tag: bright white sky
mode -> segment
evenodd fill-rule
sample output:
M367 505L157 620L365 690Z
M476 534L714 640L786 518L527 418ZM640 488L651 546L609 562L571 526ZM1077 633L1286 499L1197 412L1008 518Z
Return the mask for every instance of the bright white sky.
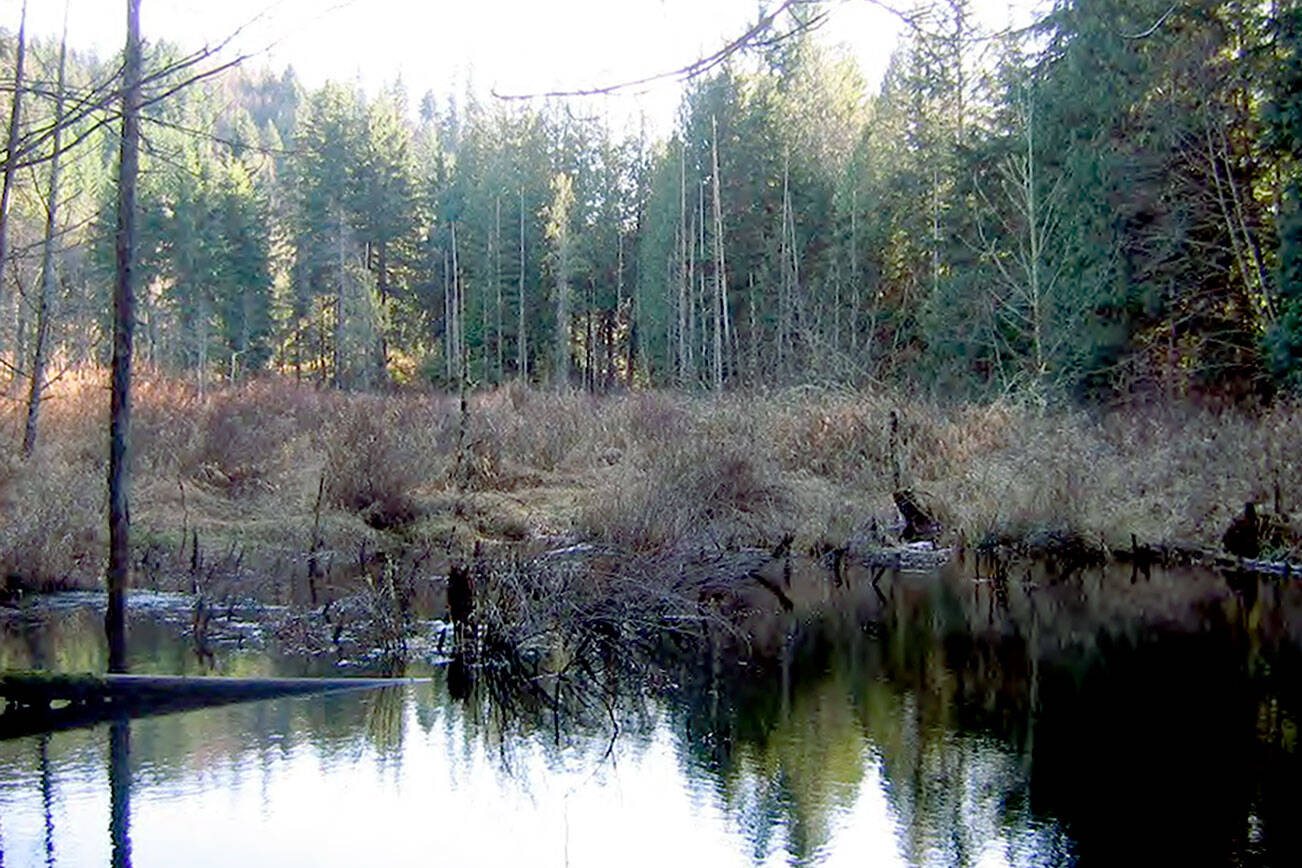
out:
M370 91L401 76L414 101L429 89L439 95L463 92L467 80L487 98L488 90L515 93L600 86L675 69L718 49L757 18L758 0L142 0L142 28L146 39L164 38L188 48L217 43L246 24L235 46L242 52L272 46L261 61L279 69L292 64L303 83L313 88L328 79L358 80ZM891 14L865 0L838 0L821 38L850 45L870 83L876 83L885 68L901 25ZM120 0L69 0L70 44L109 57L125 40L125 3ZM594 102L588 109L626 118L645 110L654 129L668 126L678 101L678 84L670 82L637 94ZM57 36L62 23L63 0L28 0L29 32ZM1008 0L977 0L991 26L1003 26L1009 21ZM16 30L21 0L0 0L0 26ZM1032 0L1012 0L1021 8Z

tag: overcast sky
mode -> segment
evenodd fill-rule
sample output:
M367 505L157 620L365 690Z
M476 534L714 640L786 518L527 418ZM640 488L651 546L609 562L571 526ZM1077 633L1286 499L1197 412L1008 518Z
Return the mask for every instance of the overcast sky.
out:
M674 69L716 50L757 18L758 0L173 0L142 0L142 26L146 39L167 39L188 48L217 43L243 26L235 47L242 51L271 49L251 64L266 63L278 69L290 64L309 87L328 80L358 80L370 91L401 76L413 98L431 89L437 94L462 91L467 78L481 92L515 93L600 86ZM891 14L865 0L842 0L832 4L832 15L819 37L851 46L870 82L875 83L886 67L900 24ZM124 40L125 3L120 0L69 0L70 43L110 56ZM666 83L639 94L595 103L589 109L626 117L644 108L657 126L668 123L677 104L678 84ZM28 0L29 31L57 36L63 18L63 0ZM16 30L22 0L0 0L0 25ZM1002 25L1008 18L1005 0L982 0L993 24Z

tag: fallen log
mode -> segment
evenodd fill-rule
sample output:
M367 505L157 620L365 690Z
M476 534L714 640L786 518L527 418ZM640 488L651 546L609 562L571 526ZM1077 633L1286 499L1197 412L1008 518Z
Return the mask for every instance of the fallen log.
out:
M863 566L875 568L880 567L907 571L928 572L939 569L948 563L954 555L955 549L948 547L937 547L928 543L915 543L905 546L873 549L855 553L855 559Z
M9 738L34 732L87 725L119 716L137 717L201 707L285 696L386 687L423 682L431 679L405 678L240 678L217 676L188 676L58 673L42 671L13 671L0 673L0 699L4 699L4 712L0 714L0 738Z

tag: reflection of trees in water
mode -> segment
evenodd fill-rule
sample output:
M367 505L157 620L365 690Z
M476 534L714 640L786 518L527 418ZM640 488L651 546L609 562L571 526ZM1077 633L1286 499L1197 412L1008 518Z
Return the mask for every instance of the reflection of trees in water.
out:
M1215 574L1153 572L1149 581L1097 570L1067 580L1016 571L1002 588L960 571L945 577L886 577L879 597L865 583L832 592L828 605L810 617L776 616L744 640L720 623L701 621L702 630L629 645L598 646L567 667L495 656L493 665L452 671L428 687L227 707L132 724L133 766L158 779L250 767L308 742L325 764L401 758L410 707L421 730L444 726L465 770L483 753L524 787L539 765L600 768L615 737L636 750L659 725L672 726L686 778L703 784L746 840L756 863L784 849L793 863L817 862L872 786L883 788L902 857L911 863L972 864L994 846L1013 864L1158 860L1291 862L1302 848L1289 811L1297 778L1297 711L1302 708L1301 591L1290 582L1231 587Z
M1230 861L1253 849L1249 836L1273 832L1284 853L1297 854L1295 834L1281 815L1286 780L1296 780L1296 717L1300 664L1295 624L1277 615L1299 609L1296 590L1282 584L1248 594L1233 592L1214 574L1154 572L1146 585L1132 586L1129 571L1096 570L1065 581L1032 569L999 586L963 575L887 579L880 600L868 593L835 600L815 619L783 628L788 638L688 660L678 670L675 718L685 765L712 776L718 798L750 841L757 862L767 858L780 839L795 863L814 860L877 767L900 830L899 847L907 861L970 865L993 845L1011 862L1065 863L1091 852L1112 861L1147 852L1141 840L1163 830L1150 855L1183 851L1169 841L1194 818L1201 828L1184 836L1201 843L1182 852L1212 852Z
M109 729L109 776L110 813L109 828L111 844L111 863L114 868L127 868L131 865L130 804L132 783L131 770L131 723L125 716L111 722Z
M38 748L38 762L40 773L40 784L44 830L44 848L46 863L52 866L55 862L55 841L53 811L54 794L49 753L49 734L43 734L37 738Z
M1286 584L1232 589L1219 574L1153 572L1145 580L1127 570L1092 570L1065 578L1023 566L1001 581L975 580L970 568L947 576L893 576L875 593L850 590L808 621L779 623L748 645L720 630L653 655L657 667L621 674L615 689L666 696L688 780L707 780L760 862L782 846L796 863L818 859L866 787L880 780L897 823L900 853L906 860L969 865L996 847L1010 863L1067 863L1082 854L1122 860L1144 851L1143 837L1157 838L1151 858L1170 851L1169 837L1187 825L1182 815L1207 820L1192 837L1228 861L1251 851L1262 830L1286 852L1296 852L1279 806L1290 803L1280 768L1295 769L1295 721L1298 663L1298 591ZM613 731L605 704L590 701L604 673L578 680L540 681L522 695L508 678L478 684L467 708L509 754L509 734L564 743L567 731Z
M455 659L446 669L443 684L448 700L444 722L448 744L461 744L463 764L468 764L476 746L496 760L499 771L527 790L532 758L541 753L549 763L597 769L608 759L618 738L621 747L642 748L659 718L649 684L663 683L664 674L642 647L635 645L617 654L614 645L584 657L582 665L566 671L550 671L532 658L497 652L483 665L470 665Z
M407 691L405 687L387 687L369 691L363 699L366 709L366 719L365 732L370 743L381 760L386 762L400 758L404 741L407 700Z

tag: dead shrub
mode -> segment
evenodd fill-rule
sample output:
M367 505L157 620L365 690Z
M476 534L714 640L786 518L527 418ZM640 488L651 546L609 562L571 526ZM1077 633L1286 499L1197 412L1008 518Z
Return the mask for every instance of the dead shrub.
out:
M5 507L0 514L0 572L20 587L44 591L71 588L92 588L98 585L106 554L104 505L105 495L101 474L94 473L96 466L63 461L60 457L40 453L13 471L0 486L0 503Z
M286 458L286 445L305 432L314 419L299 419L287 390L274 390L254 385L240 390L224 390L209 397L202 408L200 425L201 433L187 462L189 474L236 495L272 489Z
M779 415L775 428L779 449L785 468L793 470L803 470L842 481L855 481L866 475L890 478L886 413L875 407L867 407L839 402L832 405L823 404L806 407L794 407Z
M408 524L419 516L419 508L413 496L415 488L441 475L439 460L432 441L437 429L419 406L373 398L355 397L339 408L338 416L324 433L326 458L324 494L330 504L355 512L374 528L390 528Z
M776 466L739 442L714 443L695 441L678 450L663 450L647 464L613 476L609 487L599 492L581 518L581 526L594 537L636 551L712 543L718 545L765 544L781 536L795 500L792 490L784 483Z
M623 425L628 439L636 444L656 441L673 442L685 437L690 429L692 418L690 404L685 397L660 390L634 393L622 401Z

